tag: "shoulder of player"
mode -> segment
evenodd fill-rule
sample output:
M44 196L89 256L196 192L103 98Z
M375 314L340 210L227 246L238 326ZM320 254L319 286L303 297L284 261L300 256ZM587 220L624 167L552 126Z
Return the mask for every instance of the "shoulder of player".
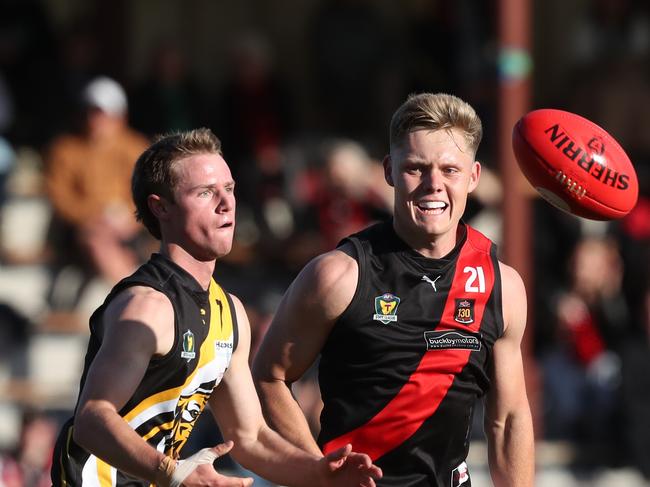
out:
M499 261L499 265L501 277L503 312L505 331L509 330L514 331L513 327L519 330L525 328L527 306L525 285L520 275L514 268Z
M323 254L313 259L304 269L301 273L312 286L312 292L318 294L329 293L336 289L345 288L351 286L355 287L358 279L358 262L343 250L336 249Z
M520 285L523 289L524 284L522 279L519 273L512 267L500 261L499 262L499 268L501 276L502 284L505 286L519 287Z
M291 286L285 298L293 316L308 316L329 321L337 318L350 303L354 295L358 281L358 266L356 260L342 250L337 249L316 257L305 266Z
M142 323L153 329L161 328L165 330L168 328L169 322L173 324L174 316L174 308L169 298L163 293L150 287L144 286L131 286L117 294L108 306L105 315L107 324L117 324L123 322L137 322Z
M246 310L244 305L240 299L235 295L231 293L227 293L232 303L233 307L233 311L236 317L238 322L240 322L243 320L248 321Z
M249 322L245 305L243 303L240 298L235 295L229 292L228 295L232 304L231 313L235 316L238 327L240 332L243 324L248 328L249 326Z

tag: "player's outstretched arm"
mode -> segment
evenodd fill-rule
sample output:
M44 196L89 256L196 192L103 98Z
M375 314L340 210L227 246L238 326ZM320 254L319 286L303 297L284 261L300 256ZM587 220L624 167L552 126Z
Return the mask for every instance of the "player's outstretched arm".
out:
M104 314L102 344L89 370L75 415L74 440L88 451L120 470L150 481L155 481L157 469L164 456L149 445L130 427L118 413L134 393L146 370L150 359L156 354L163 354L170 350L174 339L173 308L167 297L151 288L143 287L133 287L124 291L114 299Z
M375 485L373 479L381 477L381 470L371 464L370 458L366 455L352 452L349 445L325 457L319 452L313 453L302 450L284 439L267 425L262 415L261 407L253 383L248 362L250 343L250 332L248 320L240 301L233 297L235 305L239 330L239 342L227 372L210 399L210 408L214 415L226 440L234 440L234 446L232 452L233 457L245 467L278 484L297 487L320 486L342 487L351 486L371 487Z
M492 386L486 401L485 429L488 440L490 473L496 487L532 487L534 479L534 438L531 414L526 392L521 349L521 343L525 327L527 308L525 289L521 278L514 269L501 264L503 303L503 311L505 330L504 334L495 344L493 351L493 369Z
M302 412L291 393L291 384L299 379L312 364L320 352L335 322L352 300L358 282L358 267L356 261L344 252L336 250L315 258L302 270L285 294L266 336L256 355L253 367L254 378L266 419L282 436L301 448L316 454L320 452Z

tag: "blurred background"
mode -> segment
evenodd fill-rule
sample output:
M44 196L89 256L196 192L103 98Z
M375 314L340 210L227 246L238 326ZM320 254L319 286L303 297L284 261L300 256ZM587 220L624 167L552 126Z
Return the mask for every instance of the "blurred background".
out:
M88 333L86 320L113 284L156 250L156 244L133 221L128 179L135 159L155 134L204 126L217 133L237 182L238 218L234 251L217 266L217 279L246 304L253 327L253 355L289 282L310 258L334 247L341 237L391 215L391 191L384 181L380 162L387 150L389 117L410 92L452 92L474 105L483 121L485 134L478 156L484 167L481 184L469 203L465 219L507 250L501 258L525 274L530 302L529 326L525 343L527 380L536 422L538 485L650 486L650 3L640 0L549 0L531 3L528 18L511 18L504 28L504 8L497 0L329 0L224 2L207 0L0 0L0 487L48 485L51 449L60 424L73 411ZM513 159L508 144L512 123L529 109L562 108L587 117L608 130L628 152L638 173L641 190L638 206L624 219L607 223L586 221L560 212L535 196L504 161ZM469 461L475 486L490 485L479 412ZM320 404L312 373L294 389L317 432ZM188 449L218 441L218 433L208 414L201 417ZM503 29L520 30L521 46L509 45ZM518 100L505 115L504 105L515 96ZM222 469L239 468L224 458ZM524 86L512 97L508 89Z

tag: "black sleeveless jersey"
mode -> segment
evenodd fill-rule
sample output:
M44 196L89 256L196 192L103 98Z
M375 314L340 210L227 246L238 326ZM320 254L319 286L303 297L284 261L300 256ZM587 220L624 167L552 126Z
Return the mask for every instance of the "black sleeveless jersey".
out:
M175 339L171 350L165 356L152 359L137 389L119 413L136 432L153 447L169 456L177 458L213 390L219 383L228 367L237 342L237 326L234 306L229 295L213 280L206 292L189 273L162 255L154 254L149 261L138 269L134 274L118 283L90 319L90 338L79 390L83 390L88 370L101 345L104 313L108 305L118 293L131 286L148 286L165 294L173 305L175 317ZM54 486L144 486L150 483L130 477L80 447L73 440L74 417L65 423L57 441L53 458L52 479Z
M465 461L468 452L473 405L489 389L489 366L493 345L503 332L500 276L495 244L464 223L465 235L449 255L441 259L429 259L409 248L395 233L391 222L377 224L344 240L354 246L359 269L358 285L351 303L334 326L322 351L319 374L323 403L319 443L326 454L350 442L355 451L368 453L375 463L383 469L384 478L376 483L382 486L409 487L413 486L466 487L472 485Z

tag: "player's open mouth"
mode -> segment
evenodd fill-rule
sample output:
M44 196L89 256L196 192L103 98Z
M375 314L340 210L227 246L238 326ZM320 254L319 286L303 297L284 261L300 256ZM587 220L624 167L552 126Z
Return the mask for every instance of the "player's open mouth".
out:
M449 205L447 203L440 201L421 201L416 204L417 208L424 213L428 215L439 215L443 213Z

